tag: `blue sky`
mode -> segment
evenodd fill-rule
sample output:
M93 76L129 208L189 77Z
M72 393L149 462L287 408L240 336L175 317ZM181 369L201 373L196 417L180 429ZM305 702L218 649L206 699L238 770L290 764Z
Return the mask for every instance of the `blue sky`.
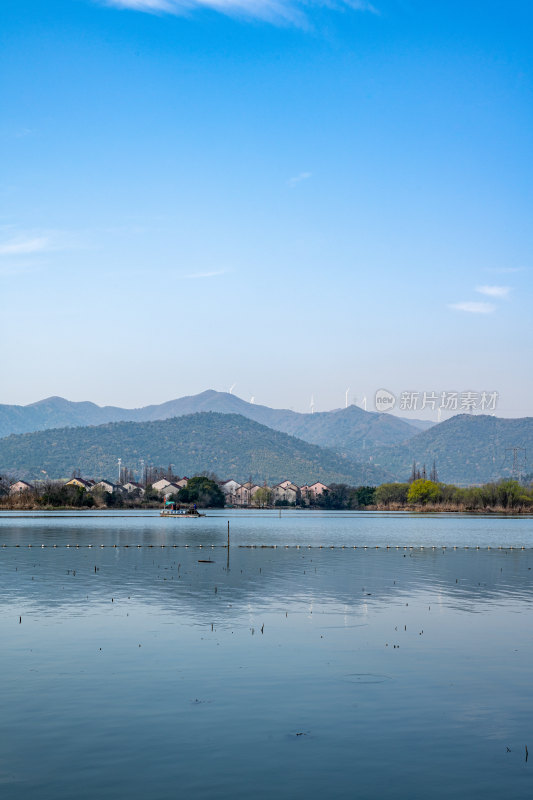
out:
M3 342L1 403L28 403L51 394L135 407L215 387L269 405L308 410L312 394L317 410L342 406L347 386L358 403L380 388L401 391L498 390L500 415L532 415L531 365L533 58L531 47L533 6L526 1L376 0L371 3L300 0L3 0L0 7L1 93L0 262L0 332Z

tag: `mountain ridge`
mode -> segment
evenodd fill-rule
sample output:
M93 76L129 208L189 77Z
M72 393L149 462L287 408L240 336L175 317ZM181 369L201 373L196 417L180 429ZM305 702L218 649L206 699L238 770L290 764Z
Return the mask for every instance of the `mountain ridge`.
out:
M0 473L16 473L16 477L34 480L38 478L58 479L67 477L75 468L88 476L114 479L119 456L124 466L138 470L141 457L148 464L162 465L173 464L179 473L191 475L203 471L215 471L221 478L252 479L258 482L276 483L286 478L301 484L317 480L357 484L379 482L387 477L383 471L369 464L359 464L332 451L309 443L238 415L202 412L195 414L147 422L113 422L98 426L68 427L8 436L0 440Z
M9 435L70 426L79 427L122 421L152 421L206 411L221 413L236 413L279 431L289 434L313 444L334 449L352 459L365 459L365 451L370 448L391 444L396 444L418 434L419 427L393 415L367 411L353 405L343 409L305 414L286 409L273 409L266 406L250 403L233 394L208 389L200 394L187 396L166 402L133 409L125 409L114 406L99 406L89 401L73 402L57 396L53 396L25 406L0 405L0 437Z
M428 474L435 459L439 479L444 482L459 485L481 484L513 476L512 449L518 447L527 452L533 453L533 417L509 419L483 415L460 414L452 417L419 434L406 442L388 447L379 448L373 453L372 463L393 474L396 481L405 481L409 478L414 461L420 469L425 463ZM531 471L525 463L524 473Z

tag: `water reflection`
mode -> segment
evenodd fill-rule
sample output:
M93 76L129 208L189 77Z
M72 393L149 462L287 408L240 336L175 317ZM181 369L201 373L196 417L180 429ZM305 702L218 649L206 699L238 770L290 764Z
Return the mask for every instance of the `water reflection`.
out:
M530 680L533 651L532 581L533 550L284 548L284 540L344 543L349 525L385 544L403 524L402 535L417 539L433 522L382 517L293 516L294 528L270 515L260 518L233 517L229 567L224 543L228 517L214 518L211 529L190 528L171 534L159 518L110 516L1 520L0 530L0 626L2 644L0 784L3 798L70 798L215 798L450 798L530 798L533 776L523 754L530 739L533 704ZM438 527L444 540L475 540L484 520L453 518ZM528 520L490 520L486 522L491 537L519 537L529 536ZM278 538L277 549L239 547Z
M0 517L1 542L42 544L65 543L69 541L74 544L150 544L175 543L222 544L226 542L228 519L230 523L232 543L264 545L383 546L387 545L414 546L533 546L533 518L450 514L422 514L367 512L306 512L284 511L280 517L276 511L220 511L212 510L207 517L195 520L162 519L157 511L139 512L65 512L50 514L3 513Z
M421 550L414 551L345 549L266 549L230 548L230 566L228 570L227 549L125 547L112 548L5 548L0 551L0 602L34 604L38 607L85 604L111 597L117 600L130 597L169 609L186 608L188 613L202 615L220 611L229 600L234 610L252 604L280 606L289 598L303 603L338 604L356 607L396 602L406 595L424 594L437 603L475 611L478 605L490 602L532 601L533 551Z

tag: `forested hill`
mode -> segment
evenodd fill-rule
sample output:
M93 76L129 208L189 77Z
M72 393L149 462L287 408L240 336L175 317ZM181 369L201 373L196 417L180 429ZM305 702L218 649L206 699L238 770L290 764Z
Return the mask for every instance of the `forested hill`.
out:
M296 412L286 409L275 409L245 401L233 394L209 390L196 395L180 398L168 402L136 409L127 409L110 406L101 407L91 402L71 402L59 397L52 397L27 406L0 405L0 436L71 426L97 425L119 421L153 421L205 411L239 414L276 430L290 434L311 443L334 449L350 458L364 459L372 447L403 442L419 432L418 425L429 426L429 422L419 421L412 425L407 421L392 415L366 411L353 404L347 408L313 414Z
M533 417L514 419L499 418L486 415L471 415L462 414L453 417L417 435L404 444L380 449L374 454L373 463L392 473L398 481L408 480L414 460L421 467L426 464L428 473L435 459L439 480L460 485L480 484L512 476L513 460L512 448L523 448L517 452L518 461L523 463L525 473L533 471L530 462L524 462L525 457L533 458Z
M379 483L388 477L384 472L368 464L364 466L328 450L274 430L238 415L207 412L151 422L122 422L90 427L64 428L10 436L0 439L0 472L27 479L68 477L77 468L86 476L113 479L116 475L118 457L122 458L122 464L137 471L142 458L147 464L162 465L173 464L175 473L190 475L207 470L217 473L220 478L234 478L241 481L251 478L257 482L274 484L288 478L299 484L320 480L327 483L344 482L352 484Z

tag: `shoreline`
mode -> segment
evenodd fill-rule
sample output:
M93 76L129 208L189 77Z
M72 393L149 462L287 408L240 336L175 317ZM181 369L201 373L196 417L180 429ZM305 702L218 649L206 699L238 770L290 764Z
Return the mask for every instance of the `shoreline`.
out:
M253 506L214 508L202 508L201 511L235 511L258 512L267 511L291 513L308 512L333 512L337 511L345 513L359 512L402 512L414 514L455 514L495 516L510 516L533 517L533 509L522 507L510 508L489 506L483 508L469 509L465 507L439 504L433 505L420 505L406 506L398 504L377 505L349 509L341 508L294 507L288 506L279 507L271 506L260 508ZM110 507L77 506L4 505L0 504L0 512L32 512L55 513L63 511L91 512L95 513L147 511L157 511L161 509L160 505Z

